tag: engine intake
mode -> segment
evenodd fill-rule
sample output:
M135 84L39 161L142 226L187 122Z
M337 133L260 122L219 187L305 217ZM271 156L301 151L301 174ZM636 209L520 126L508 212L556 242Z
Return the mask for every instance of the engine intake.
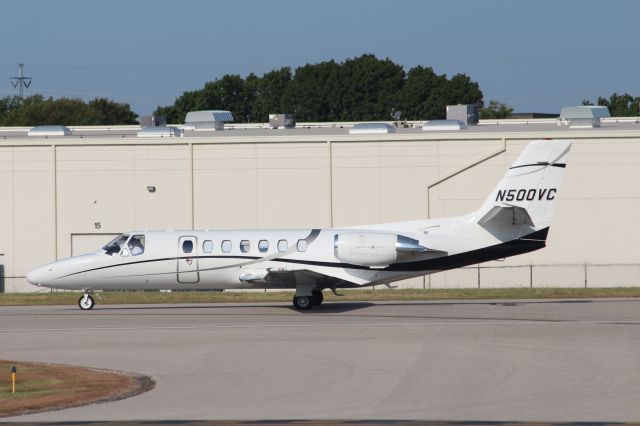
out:
M334 238L334 253L337 259L343 262L357 265L375 267L385 267L391 264L405 261L414 257L418 254L429 250L425 247L420 245L419 241L402 235L386 233L370 233L354 232L352 233L346 233L336 234Z

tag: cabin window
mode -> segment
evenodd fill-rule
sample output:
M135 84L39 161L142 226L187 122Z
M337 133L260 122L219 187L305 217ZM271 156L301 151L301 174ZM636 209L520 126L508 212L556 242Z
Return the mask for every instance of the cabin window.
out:
M278 241L278 251L282 253L282 252L286 252L288 249L288 241L283 239Z
M261 253L263 253L267 252L269 248L269 244L268 240L260 240L258 244L258 248Z
M297 251L300 252L305 252L307 249L307 243L306 239L299 239L297 243Z
M212 253L213 251L213 242L210 240L205 240L203 243L203 252L206 253Z
M189 240L184 240L182 246L182 250L184 254L188 254L192 253L194 245L193 246L193 241Z
M240 243L240 249L242 253L246 253L249 252L250 248L250 242L247 240L242 240Z
M140 255L144 253L145 245L145 235L135 235L130 238L128 244L128 248L131 255L134 256Z
M232 244L230 240L223 240L221 244L221 249L223 253L227 253L231 252L232 248Z
M102 248L108 255L114 256L118 254L123 249L126 242L130 235L123 234L118 236L111 241Z

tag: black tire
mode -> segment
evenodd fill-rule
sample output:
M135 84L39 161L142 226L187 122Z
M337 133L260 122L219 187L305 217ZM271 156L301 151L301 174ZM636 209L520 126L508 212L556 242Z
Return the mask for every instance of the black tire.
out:
M301 311L305 310L309 310L313 306L312 301L312 297L310 296L294 296L293 301L294 308Z
M322 290L314 290L312 293L312 306L317 306L321 305L324 299Z
M85 296L83 295L78 301L78 305L81 310L91 310L95 306L95 302L93 298L89 295L87 296L86 303L84 302L85 300Z

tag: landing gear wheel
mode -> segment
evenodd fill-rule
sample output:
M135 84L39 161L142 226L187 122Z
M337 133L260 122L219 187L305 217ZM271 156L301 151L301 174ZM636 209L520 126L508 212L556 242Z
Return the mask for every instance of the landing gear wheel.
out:
M311 309L312 305L312 297L310 296L294 296L293 300L293 304L296 310L307 310Z
M323 300L323 292L320 290L314 290L312 293L312 300L311 302L312 306L317 306L322 304Z
M95 303L94 299L88 294L86 294L80 298L78 302L78 305L81 310L90 310L94 307Z

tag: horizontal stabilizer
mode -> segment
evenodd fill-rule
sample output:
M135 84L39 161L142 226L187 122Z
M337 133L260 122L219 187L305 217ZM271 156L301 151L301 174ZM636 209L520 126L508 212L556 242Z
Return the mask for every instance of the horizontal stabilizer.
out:
M535 226L529 214L525 208L514 206L510 206L495 206L488 211L482 218L478 220L478 224L484 227L503 226L513 226L528 225L532 227Z

